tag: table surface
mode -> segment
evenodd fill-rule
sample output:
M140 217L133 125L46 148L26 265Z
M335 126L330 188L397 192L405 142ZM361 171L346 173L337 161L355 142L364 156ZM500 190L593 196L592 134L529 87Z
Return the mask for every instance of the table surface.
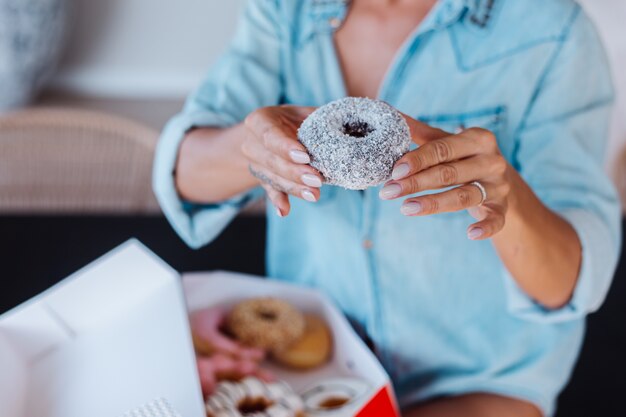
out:
M198 251L191 250L183 244L161 216L147 217L90 217L62 216L14 217L0 216L0 249L2 264L2 279L0 283L0 314L37 294L131 237L136 237L178 271L196 271L220 269L256 274L264 274L265 220L257 216L239 216L214 243ZM561 396L558 417L621 416L625 414L623 396L626 374L626 307L623 301L626 297L626 264L624 256L607 301L599 312L589 317L588 335L571 383Z

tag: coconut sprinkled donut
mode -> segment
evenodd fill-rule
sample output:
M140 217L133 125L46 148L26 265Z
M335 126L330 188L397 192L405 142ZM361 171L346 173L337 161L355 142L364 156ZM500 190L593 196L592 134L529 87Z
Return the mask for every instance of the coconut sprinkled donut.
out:
M306 324L304 315L288 302L273 298L258 298L243 301L236 305L229 314L227 321L230 332L242 343L247 346L268 350L272 352L278 352L287 348L304 334Z
M238 383L232 382L223 382L219 384L214 394L207 399L206 404L207 417L242 417L246 416L263 417L303 417L303 401L287 384L280 382L267 384L253 377L248 377Z
M328 184L340 186L352 190L360 190L377 185L389 179L395 162L410 149L411 139L409 127L401 113L383 101L364 98L347 97L330 103L317 109L304 121L298 131L298 138L307 149L311 157L311 165L320 171Z

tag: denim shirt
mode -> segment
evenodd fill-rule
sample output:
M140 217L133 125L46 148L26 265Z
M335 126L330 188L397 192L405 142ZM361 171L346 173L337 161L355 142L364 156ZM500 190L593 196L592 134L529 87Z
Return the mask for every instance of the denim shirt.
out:
M502 153L521 174L543 203L572 224L583 245L582 263L575 292L569 304L559 310L547 310L523 293L502 263L490 241L469 241L465 230L474 220L466 211L411 218L400 215L401 201L380 201L377 186L361 193L324 185L319 202L313 204L292 197L292 213L284 219L268 214L268 275L274 278L323 289L367 334L375 344L377 354L391 376L401 404L406 406L427 398L480 391L511 396L533 402L549 416L554 412L555 398L568 379L584 336L585 315L599 308L610 285L620 246L619 205L613 188L602 167L613 90L605 54L591 22L575 2L567 0L441 0L401 47L385 76L378 97L415 118L451 132L464 127L480 126L495 133ZM289 103L317 107L347 94L332 38L348 12L347 0L250 0L245 9L232 44L163 133L154 164L154 188L167 217L181 237L194 249L212 241L245 204L261 195L259 188L216 205L196 205L180 200L172 178L179 145L186 131L194 127L234 125L258 107Z

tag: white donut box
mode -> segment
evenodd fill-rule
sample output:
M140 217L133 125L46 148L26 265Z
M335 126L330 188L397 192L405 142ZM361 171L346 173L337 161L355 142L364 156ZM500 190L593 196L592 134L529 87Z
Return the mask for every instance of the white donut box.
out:
M322 315L330 325L334 339L333 358L329 364L309 372L292 372L277 367L272 369L299 393L331 377L355 377L367 382L368 388L358 400L338 411L314 415L333 417L391 417L399 414L389 379L379 362L354 332L342 314L319 292L282 283L227 272L193 273L180 275L136 240L130 240L43 293L0 316L0 417L120 417L125 416L206 417L186 312L217 304L231 303L243 298L272 295L290 301L305 311ZM156 402L157 406L141 407Z

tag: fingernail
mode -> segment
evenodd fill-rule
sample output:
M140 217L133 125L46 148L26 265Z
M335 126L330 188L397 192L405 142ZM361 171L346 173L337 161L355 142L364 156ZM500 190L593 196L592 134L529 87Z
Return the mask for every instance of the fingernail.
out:
M284 217L281 211L278 207L275 207L275 209L277 216L282 218L283 217Z
M302 151L298 150L290 150L289 154L293 162L301 164L306 164L310 163L310 158L308 154Z
M401 186L398 184L389 184L384 187L380 190L379 195L380 198L385 200L394 198L400 195L400 194L402 190Z
M468 238L471 240L475 240L479 238L484 235L484 231L482 228L478 227L471 229L468 233Z
M302 181L305 185L317 188L319 188L322 186L322 182L320 178L317 176L313 174L307 174L309 173L301 175L301 179Z
M410 169L408 164L404 163L402 163L394 168L392 172L392 178L393 180L397 180L401 179L405 177L409 174Z
M303 199L310 202L316 202L317 200L315 196L312 192L308 190L304 190L301 194Z
M402 214L407 215L412 215L420 213L422 210L422 204L418 202L409 202L402 205L400 210Z

